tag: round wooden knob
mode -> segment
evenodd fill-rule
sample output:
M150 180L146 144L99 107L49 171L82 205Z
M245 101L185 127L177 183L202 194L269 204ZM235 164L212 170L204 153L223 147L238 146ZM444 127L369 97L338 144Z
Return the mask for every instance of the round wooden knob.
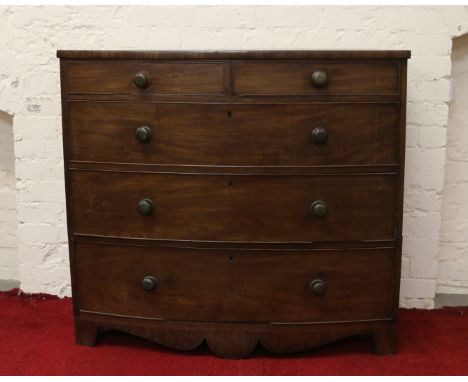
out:
M324 280L320 279L315 279L309 284L309 288L312 293L317 296L323 296L326 292L326 284Z
M326 72L322 71L315 71L312 75L312 80L313 84L317 87L323 87L327 84L328 80L328 76L327 76Z
M138 204L138 210L141 215L143 215L147 216L152 214L153 212L154 205L152 200L147 198L140 200Z
M150 292L155 290L157 286L158 282L157 278L153 276L145 276L141 282L141 287L146 291Z
M328 210L325 202L320 200L315 200L310 206L310 211L312 215L318 217L322 217L326 215Z
M151 140L152 132L151 128L147 126L139 126L135 131L135 136L137 140L141 143L147 143Z
M146 89L149 85L149 77L147 73L142 71L137 73L136 73L133 78L133 81L136 86L141 89Z
M312 134L311 132L313 142L317 144L324 144L328 139L328 134L327 130L323 127L316 127L312 130Z

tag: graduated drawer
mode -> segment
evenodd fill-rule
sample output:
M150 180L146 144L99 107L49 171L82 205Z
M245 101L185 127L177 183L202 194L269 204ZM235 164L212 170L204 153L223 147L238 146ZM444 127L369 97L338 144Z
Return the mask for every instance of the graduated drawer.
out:
M315 322L349 320L383 319L391 317L392 296L393 249L328 250L324 251L266 251L164 248L137 246L104 245L76 242L74 269L80 310L123 316L172 320L236 322Z
M396 177L391 175L290 176L208 175L131 173L103 171L73 171L71 175L72 208L74 219L74 231L79 234L104 235L108 236L176 240L267 242L288 242L378 240L393 240L396 206Z
M131 95L158 94L173 95L223 95L225 91L225 64L217 62L160 62L124 60L120 61L71 61L65 63L65 91L69 93ZM147 79L147 85L141 86L135 83L137 75L142 80Z
M276 104L200 104L70 101L68 105L69 119L70 152L72 160L108 162L209 165L269 166L350 165L393 164L398 162L397 152L398 141L399 105L392 103L371 104L349 103L328 104L324 103L282 105ZM150 136L136 136L142 129L149 132ZM325 135L325 140L320 140L319 132Z
M370 63L362 62L336 62L302 61L267 62L261 61L240 61L233 64L234 92L238 95L323 95L331 94L336 95L396 95L400 93L399 76L399 63L395 62Z

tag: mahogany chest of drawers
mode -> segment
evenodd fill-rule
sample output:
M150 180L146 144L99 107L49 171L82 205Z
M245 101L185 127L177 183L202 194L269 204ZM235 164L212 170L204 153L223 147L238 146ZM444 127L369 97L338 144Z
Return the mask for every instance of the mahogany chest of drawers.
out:
M406 71L409 51L262 51L190 52L60 51L64 148L71 272L77 344L94 345L98 334L108 329L124 331L181 350L194 349L205 341L213 352L224 357L245 357L259 344L272 352L285 353L299 351L354 335L372 337L377 354L395 353L398 315L405 139Z

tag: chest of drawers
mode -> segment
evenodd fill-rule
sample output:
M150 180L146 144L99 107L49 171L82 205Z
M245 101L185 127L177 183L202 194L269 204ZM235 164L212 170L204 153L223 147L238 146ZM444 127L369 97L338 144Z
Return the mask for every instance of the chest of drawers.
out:
M110 329L124 331L179 350L193 350L205 341L213 352L224 357L245 357L259 344L272 352L285 353L299 351L354 335L370 336L378 354L395 353L398 315L405 142L406 67L409 51L314 51L190 52L60 51L66 192L73 297L77 344L94 345L100 332Z

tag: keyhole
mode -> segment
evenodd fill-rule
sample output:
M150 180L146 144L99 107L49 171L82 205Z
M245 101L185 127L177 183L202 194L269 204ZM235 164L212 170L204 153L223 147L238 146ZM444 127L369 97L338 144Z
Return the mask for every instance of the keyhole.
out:
M229 180L228 183L228 187L231 188L233 187L233 183L232 180Z
M233 256L229 256L229 262L232 263L233 261Z
M229 109L227 112L228 117L232 117L232 113Z

